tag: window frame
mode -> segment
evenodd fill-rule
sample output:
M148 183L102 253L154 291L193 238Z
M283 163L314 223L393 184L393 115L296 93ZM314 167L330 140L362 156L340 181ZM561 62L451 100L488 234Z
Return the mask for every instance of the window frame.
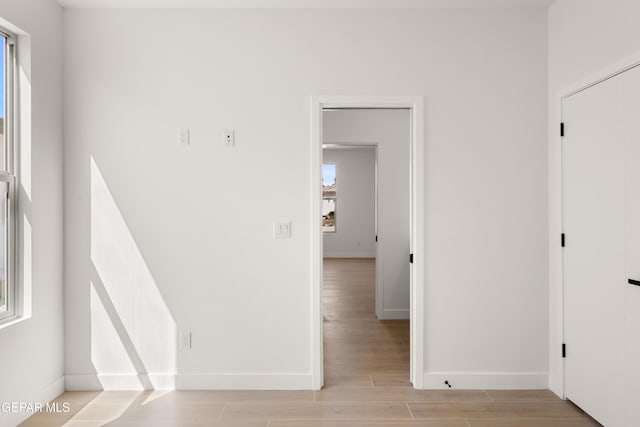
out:
M16 130L18 105L17 104L17 53L17 36L0 25L0 34L5 38L4 67L4 83L5 87L4 100L4 137L5 163L4 168L0 167L0 182L6 183L7 187L6 216L6 232L5 241L0 243L5 245L5 277L6 281L5 288L6 293L5 298L6 309L0 312L0 325L13 320L21 315L20 295L17 277L17 193L16 189L18 180L16 171L17 161L17 145Z

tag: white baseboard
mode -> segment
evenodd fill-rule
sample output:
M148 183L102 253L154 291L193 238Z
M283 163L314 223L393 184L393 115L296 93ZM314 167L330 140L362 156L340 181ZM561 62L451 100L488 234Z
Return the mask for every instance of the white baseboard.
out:
M326 258L374 258L376 257L375 253L348 252L335 252L331 253L327 252L328 253L324 253L323 257Z
M312 389L312 379L311 374L179 374L177 380L177 388L183 390L279 390L307 390Z
M311 374L168 374L134 375L130 374L114 375L67 375L48 388L36 401L47 402L61 394L65 389L69 391L131 390L241 390L308 390L313 388ZM448 381L454 389L486 389L490 390L509 389L515 390L548 388L548 372L514 373L440 373L425 373L423 385L424 389L448 389L443 381Z
M33 404L38 403L44 404L51 401L62 394L65 390L65 384L64 377L60 377L51 384L47 386L43 389L36 393L31 397L27 399L20 399L20 403L29 403ZM6 412L1 414L0 419L0 425L18 425L34 414L33 412L26 411L24 412Z
M376 317L380 320L401 320L410 319L410 309L384 309L381 315Z
M72 391L121 390L143 390L147 389L160 390L307 390L312 389L311 374L176 374L162 374L136 375L132 374L112 375L93 375L66 375L65 380L66 390Z
M43 390L38 397L40 398L35 401L48 402L54 399L60 395L65 391L64 384L64 375L55 381Z
M176 374L143 374L139 375L135 374L89 374L87 375L65 375L65 388L69 391L88 391L111 390L175 390Z
M425 389L448 389L449 387L443 383L447 380L453 389L478 389L497 390L506 389L513 390L544 389L548 389L548 372L501 373L430 373L428 372L424 374L423 385Z

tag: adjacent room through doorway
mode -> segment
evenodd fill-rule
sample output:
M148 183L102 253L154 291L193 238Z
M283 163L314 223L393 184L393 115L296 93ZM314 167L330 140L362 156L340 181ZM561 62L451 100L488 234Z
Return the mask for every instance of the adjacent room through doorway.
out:
M361 387L410 386L410 266L409 262L410 242L410 109L364 109L328 109L323 112L323 192L322 197L323 261L324 387Z

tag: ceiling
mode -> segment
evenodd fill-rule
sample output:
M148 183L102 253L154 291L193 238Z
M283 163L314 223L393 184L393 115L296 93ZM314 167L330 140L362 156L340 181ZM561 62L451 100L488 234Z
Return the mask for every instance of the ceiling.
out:
M399 8L403 9L416 8L422 9L433 8L545 8L556 0L56 0L63 6L69 8L380 8L385 9Z

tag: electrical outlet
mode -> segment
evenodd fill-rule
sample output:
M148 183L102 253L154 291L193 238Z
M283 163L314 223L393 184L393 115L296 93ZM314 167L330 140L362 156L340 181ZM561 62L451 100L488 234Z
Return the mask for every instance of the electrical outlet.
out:
M233 147L235 144L234 131L232 130L225 130L224 133L224 142L225 146L229 147Z

